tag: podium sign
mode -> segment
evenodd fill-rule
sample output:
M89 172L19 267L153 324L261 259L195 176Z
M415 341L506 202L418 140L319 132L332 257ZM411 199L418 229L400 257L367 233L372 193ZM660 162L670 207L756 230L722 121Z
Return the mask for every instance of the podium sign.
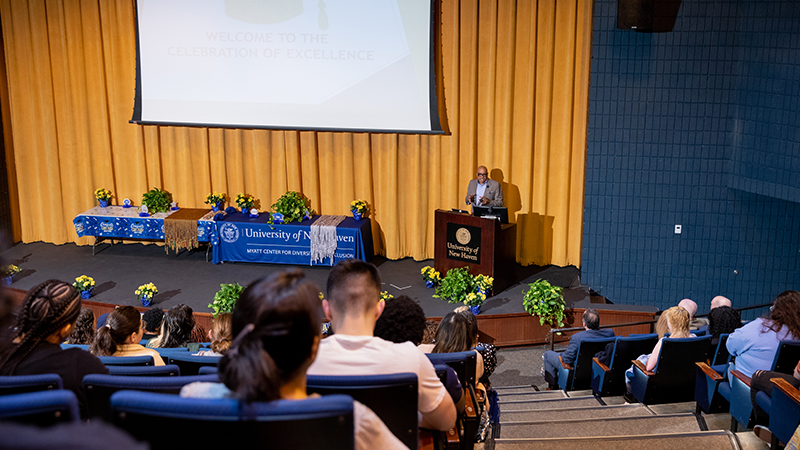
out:
M483 274L494 278L493 292L498 293L515 283L516 224L501 224L496 220L477 217L467 214L439 210L435 211L435 250L434 267L444 276L449 269L456 268L469 267L471 275Z
M446 258L476 264L480 264L481 232L481 228L479 227L448 222L447 225L447 251Z

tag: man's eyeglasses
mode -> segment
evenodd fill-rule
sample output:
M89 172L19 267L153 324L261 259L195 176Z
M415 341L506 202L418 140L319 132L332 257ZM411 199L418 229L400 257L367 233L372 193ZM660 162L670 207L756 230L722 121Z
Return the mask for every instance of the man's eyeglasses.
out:
M478 178L479 177L484 176L482 177L488 176L488 173L477 173Z

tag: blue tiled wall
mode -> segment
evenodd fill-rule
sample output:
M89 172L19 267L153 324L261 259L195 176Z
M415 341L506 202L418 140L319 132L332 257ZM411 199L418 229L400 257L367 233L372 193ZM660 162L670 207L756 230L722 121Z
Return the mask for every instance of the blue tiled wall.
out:
M782 290L800 288L800 122L800 2L769 0L699 2L684 0L672 33L640 33L616 29L616 0L595 0L594 11L582 271L582 281L616 303L648 304L664 309L687 297L695 299L704 313L713 295L726 295L738 306L769 302ZM674 225L682 225L682 234L674 234Z

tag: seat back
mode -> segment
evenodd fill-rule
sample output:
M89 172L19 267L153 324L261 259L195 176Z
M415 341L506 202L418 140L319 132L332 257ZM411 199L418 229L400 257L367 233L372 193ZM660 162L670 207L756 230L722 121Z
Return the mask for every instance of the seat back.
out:
M0 376L0 396L42 391L58 390L63 388L63 383L61 377L57 374L40 374L38 375L27 375L5 376Z
M440 363L444 363L452 367L458 376L460 382L465 389L470 385L474 390L475 382L476 361L477 355L474 351L469 350L464 352L442 353L427 353L426 355L433 364Z
M71 344L63 343L59 346L63 349L73 348L77 348L88 351L90 346L91 345L81 344Z
M416 373L398 373L394 374L363 376L329 376L311 375L307 377L307 389L309 393L317 393L321 395L340 394L346 394L373 410L395 436L410 448L416 448L418 441L418 419L417 415L418 385Z
M637 359L640 355L650 353L655 346L658 340L658 335L654 333L649 334L631 335L627 337L616 337L613 352L609 360L608 366L611 373L602 373L602 379L592 380L592 383L598 385L592 387L599 395L622 395L625 391L625 372L631 365L631 361Z
M700 336L702 337L679 338L665 338L662 343L660 352L653 376L645 378L637 378L638 370L634 370L634 380L632 380L632 388L634 396L643 403L648 404L681 402L694 400L696 373L696 367L695 362L705 362L709 351L711 336Z
M787 443L791 440L794 433L800 423L800 404L797 399L800 393L795 390L788 394L778 387L773 387L770 407L769 428L775 437L782 442Z
M102 363L107 366L115 365L122 366L153 366L154 364L153 356L133 356L125 357L103 356L98 357Z
M169 356L174 354L181 355L190 355L189 349L185 347L178 347L176 348L153 348L153 350L157 351L161 356L165 364L169 364Z
M167 394L178 394L183 386L196 381L215 382L219 381L218 375L188 376L175 376L171 377L157 376L134 376L118 375L90 374L83 377L83 384L86 397L87 410L89 417L99 417L107 420L111 420L110 407L110 397L119 390L131 390L162 393Z
M730 334L728 333L724 333L719 335L719 340L715 349L713 349L713 357L711 361L711 365L714 366L723 364L727 364L730 360L731 356L728 351L726 345L727 340Z
M173 376L180 376L181 374L177 365L169 365L155 366L108 366L109 374L112 375L137 376L164 376L168 377Z
M614 342L615 338L611 337L609 338L587 339L580 341L574 362L571 370L567 371L558 370L559 374L558 381L560 387L564 390L575 390L590 389L592 370L592 359L596 353L603 351L608 343Z
M323 448L327 450L352 450L354 446L353 400L349 396L337 395L301 400L284 400L246 404L233 399L195 399L155 393L122 391L112 395L111 402L114 424L131 434L134 438L148 442L153 450L184 448L246 448L258 445L270 448Z
M180 369L182 375L186 376L199 374L199 368L205 366L217 366L222 357L218 356L196 356L189 354L170 353L169 356L169 364L177 365Z
M800 359L800 341L796 340L781 340L774 358L772 371L789 374L793 373L795 367Z
M76 422L80 420L80 416L77 397L71 390L57 389L59 390L22 393L21 394L5 395L0 397L0 420L20 422L44 427L66 422Z

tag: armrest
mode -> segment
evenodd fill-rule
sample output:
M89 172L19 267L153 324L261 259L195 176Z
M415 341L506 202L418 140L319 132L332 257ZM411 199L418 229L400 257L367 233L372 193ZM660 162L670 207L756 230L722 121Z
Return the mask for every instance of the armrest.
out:
M596 357L594 357L593 360L594 363L605 372L610 372L610 368L598 360L600 359Z
M477 412L476 412L474 399L471 387L465 390L466 399L465 402L465 416L468 418L474 418L477 416Z
M418 438L418 450L434 450L434 438L432 430L423 429L419 429Z
M475 393L475 397L478 404L484 404L486 400L485 396L485 392L484 390L480 388L476 388Z
M705 363L701 362L695 362L696 366L708 377L713 381L721 381L725 378L722 376L709 366Z
M561 365L563 369L567 370L571 370L574 368L568 364L564 363L561 356L558 357L558 358Z
M446 449L451 449L456 450L460 448L459 433L454 427L445 432L445 439Z
M751 378L744 375L739 371L738 370L735 370L731 371L731 375L732 375L741 381L750 388L751 382Z
M800 391L796 388L792 386L789 382L782 378L773 378L769 380L788 397L796 403L800 404Z
M647 371L646 367L641 361L637 360L633 360L632 362L634 366L635 366L641 370L646 376L651 377L649 376L653 376L656 374L653 372Z

